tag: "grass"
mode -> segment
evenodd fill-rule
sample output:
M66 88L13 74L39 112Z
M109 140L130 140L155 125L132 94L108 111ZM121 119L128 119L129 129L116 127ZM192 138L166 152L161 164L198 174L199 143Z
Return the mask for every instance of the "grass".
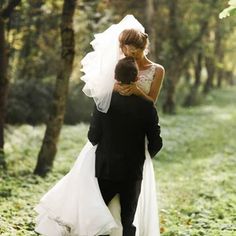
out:
M203 105L187 109L179 109L179 113L174 116L160 114L160 120L164 142L164 147L162 151L154 160L154 164L158 188L158 201L162 236L236 236L236 130L236 87L213 91L207 98ZM32 175L45 128L43 125L34 127L26 125L18 126L8 126L6 132L6 151L9 170L7 174L2 173L0 180L0 235L7 236L20 236L37 235L34 231L34 220L36 215L33 208L39 200L41 196L71 168L76 158L86 141L87 125L82 124L74 126L64 126L61 135L58 147L58 151L53 170L46 179Z

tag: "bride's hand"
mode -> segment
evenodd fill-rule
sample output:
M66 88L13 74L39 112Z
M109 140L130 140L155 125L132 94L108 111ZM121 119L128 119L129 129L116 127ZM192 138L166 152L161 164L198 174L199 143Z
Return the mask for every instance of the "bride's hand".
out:
M131 82L130 84L123 84L120 82L116 82L114 85L114 91L118 92L121 95L125 96L129 96L133 94L136 95L140 95L140 90L138 86L137 86L135 82Z
M129 85L122 84L121 82L116 82L114 85L114 89L112 89L120 94L125 96L129 87Z
M124 85L120 86L122 87L120 91L119 92L121 95L125 96L129 96L133 94L135 95L139 95L139 93L140 91L135 82L130 83L132 84Z
M122 90L122 86L121 82L117 82L119 81L115 82L113 90L120 93Z

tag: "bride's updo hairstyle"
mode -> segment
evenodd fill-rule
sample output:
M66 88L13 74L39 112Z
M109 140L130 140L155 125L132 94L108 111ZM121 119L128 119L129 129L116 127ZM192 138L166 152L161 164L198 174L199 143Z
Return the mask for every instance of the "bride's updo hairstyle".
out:
M132 29L128 29L124 30L120 33L119 38L120 46L121 48L126 45L131 45L136 47L137 48L144 50L148 45L148 34L142 32L138 30Z

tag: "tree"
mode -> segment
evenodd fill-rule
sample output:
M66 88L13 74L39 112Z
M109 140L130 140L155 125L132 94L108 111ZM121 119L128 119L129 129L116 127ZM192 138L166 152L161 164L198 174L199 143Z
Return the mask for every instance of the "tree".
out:
M211 28L208 33L207 38L208 44L206 48L207 49L205 53L205 65L207 73L207 78L206 82L204 86L203 93L207 93L216 85L218 86L216 87L221 87L223 77L224 57L224 50L225 46L223 41L227 38L230 31L229 30L229 26L228 28L224 21L221 23L216 13L212 20L212 24ZM215 78L216 79L217 79L216 83L214 83Z
M4 127L5 121L6 107L7 95L8 97L9 81L8 72L7 72L9 57L7 49L7 42L5 36L6 26L6 22L10 17L15 8L20 2L22 0L11 0L5 8L1 9L2 7L0 9L0 166L2 166L5 170L6 168L6 164L4 156Z
M168 1L169 23L168 27L169 37L169 42L168 49L166 57L167 63L165 67L167 68L166 72L166 76L165 83L166 83L165 100L163 104L163 110L165 113L174 114L176 110L176 100L175 98L176 88L183 71L186 71L185 67L189 64L193 52L196 52L199 45L199 43L208 31L208 23L207 19L213 14L213 10L217 2L210 0L206 3L203 1L194 3L193 12L191 12L187 2L180 7L180 4L178 0L174 1ZM199 12L207 6L207 10L203 14L199 16ZM185 23L186 16L191 13L191 17L189 21ZM188 11L185 10L187 6Z
M229 3L229 7L225 8L219 15L220 20L221 19L227 17L231 15L235 15L236 13L236 0L230 0Z
M16 79L26 81L33 80L34 83L38 83L43 81L47 77L53 78L57 72L57 67L60 57L60 37L59 27L62 7L62 1L56 0L47 0L49 1L41 0L29 0L22 2L22 11L17 15L15 17L14 21L18 20L20 23L15 26L15 31L21 30L21 35L17 34L17 37L20 38L19 46L15 51L15 60L17 63L17 69L14 75Z
M198 91L201 83L201 79L202 63L202 51L199 51L195 57L194 60L193 65L194 63L194 82L190 88L188 95L186 97L183 105L186 107L187 107L199 104L198 103Z
M73 20L76 4L76 0L64 0L62 15L61 24L61 40L62 44L60 64L58 68L58 72L56 82L52 103L50 108L50 112L44 137L40 152L39 152L37 164L34 173L43 176L45 176L52 168L57 149L57 144L60 133L61 128L64 120L64 116L70 76L71 76L74 58L75 50L74 32L73 25Z
M149 38L151 39L150 44L150 50L151 60L152 58L155 62L156 60L156 47L155 49L156 43L156 28L154 23L155 19L154 15L156 11L156 1L154 0L146 0L146 29L145 29L148 34L149 34Z

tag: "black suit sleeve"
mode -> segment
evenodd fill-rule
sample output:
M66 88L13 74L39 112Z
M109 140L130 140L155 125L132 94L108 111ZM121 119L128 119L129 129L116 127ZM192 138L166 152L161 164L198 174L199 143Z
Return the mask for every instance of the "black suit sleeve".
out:
M148 150L152 158L159 152L163 145L161 136L160 135L161 130L160 129L159 120L157 112L154 106L152 105L150 112L147 128L148 149Z
M95 105L93 113L91 118L90 125L88 133L88 138L90 142L94 145L98 144L101 139L102 131L101 116L101 112L99 112Z

